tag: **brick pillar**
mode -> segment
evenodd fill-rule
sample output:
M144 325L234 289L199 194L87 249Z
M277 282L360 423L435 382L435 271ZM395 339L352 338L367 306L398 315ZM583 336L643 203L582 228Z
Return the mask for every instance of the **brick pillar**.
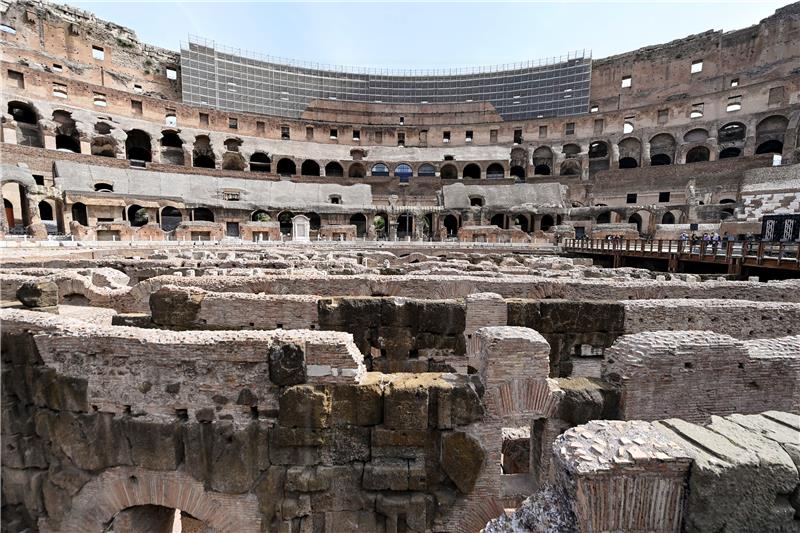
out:
M465 299L466 306L465 321L465 329L464 333L466 342L468 356L471 352L471 347L474 341L474 333L481 328L491 326L507 326L508 316L507 304L500 294L492 293L479 293L469 295Z

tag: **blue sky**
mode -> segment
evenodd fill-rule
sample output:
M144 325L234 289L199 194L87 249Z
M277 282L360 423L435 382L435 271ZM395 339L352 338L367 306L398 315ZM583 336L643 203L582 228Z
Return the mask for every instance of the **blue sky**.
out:
M711 1L674 0L670 2L627 1L623 2L594 1L528 2L343 2L289 3L264 2L118 2L108 0L67 2L71 5L92 11L102 18L132 28L143 41L174 50L192 33L234 47L275 56L329 64L402 68L433 68L500 64L562 55L573 50L591 49L593 57L598 58L672 40L708 30L732 30L749 26L770 15L788 1Z

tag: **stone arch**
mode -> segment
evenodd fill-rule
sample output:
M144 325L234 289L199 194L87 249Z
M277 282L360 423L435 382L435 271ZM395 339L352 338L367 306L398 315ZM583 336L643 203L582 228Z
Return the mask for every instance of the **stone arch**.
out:
M464 168L462 172L463 178L480 179L481 177L481 169L479 165L475 163L468 163Z
M397 237L400 238L409 237L413 236L413 234L415 227L414 218L412 214L408 213L403 213L398 216L397 223Z
M769 153L781 153L782 151L786 131L789 122L787 118L781 115L772 115L761 120L756 127L756 154Z
M325 173L326 177L344 177L344 170L341 164L335 161L331 161L325 165Z
M628 224L636 224L637 230L641 235L643 222L642 216L638 213L633 213L628 219Z
M308 159L303 161L301 165L301 176L320 176L320 165L316 161Z
M581 151L581 149L579 145L572 143L567 143L562 148L562 152L567 159L573 159L578 157Z
M126 209L127 220L131 226L136 227L140 227L146 225L149 221L149 217L146 209L139 205L133 204Z
M560 176L581 176L581 166L579 161L575 159L567 159L561 164L560 171Z
M700 145L692 148L686 153L686 164L690 163L701 162L710 160L710 150L705 146Z
M440 177L443 179L458 179L458 171L455 165L451 164L446 164L441 167L440 172Z
M588 153L589 159L589 173L592 174L598 171L607 170L610 168L610 153L608 143L601 140L590 142Z
M255 152L250 156L249 163L251 172L259 172L266 173L271 172L271 159L266 153L262 152Z
M746 126L740 122L731 122L720 127L718 131L718 142L721 144L744 142L746 138Z
M528 234L530 230L530 225L528 216L523 214L519 214L511 217L513 226L519 226L520 230Z
M540 223L540 227L542 231L546 231L555 225L555 220L552 215L547 214L542 216Z
M551 147L546 146L540 146L534 150L533 155L534 175L549 175L552 173L554 157Z
M216 168L215 154L214 153L210 138L206 135L199 135L196 136L193 148L193 166L201 168Z
M356 226L356 236L360 238L365 237L367 230L367 220L366 216L362 213L356 213L351 216L349 220L349 224Z
M519 165L515 165L510 168L509 175L513 177L523 180L525 179L525 170L524 166Z
M670 225L675 224L676 220L675 215L671 212L669 211L663 214L661 221L661 224Z
M445 216L442 222L443 226L445 229L448 237L452 237L456 235L460 227L460 223L459 218L455 215L451 213Z
M496 226L502 229L506 229L507 216L503 213L497 213L491 217L490 221L490 225Z
M718 158L720 159L739 157L741 155L742 151L739 147L727 147L720 151Z
M212 531L223 533L259 533L262 529L257 497L253 494L231 495L207 491L201 483L186 473L178 471L155 471L131 467L115 467L106 470L86 483L72 499L70 510L61 521L60 530L67 531L102 532L106 524L121 511L132 507L153 505L182 510L201 521Z
M318 231L321 226L321 218L319 214L315 212L307 212L303 214L309 219L309 229L313 231Z
M184 141L180 137L176 131L167 129L162 131L162 135L159 141L161 148L161 162L167 164L182 166L185 164L185 156L183 148Z
M389 168L386 164L382 163L377 163L372 166L371 171L371 176L385 177L389 177Z
M75 121L72 117L72 113L68 111L59 109L52 112L52 119L56 125L55 130L56 149L60 150L69 151L76 153L81 153L80 144L80 134Z
M599 224L607 224L611 223L611 213L610 211L606 211L599 214L596 218L596 223Z
M88 213L87 206L81 202L77 202L71 205L71 210L72 220L77 222L83 226L88 226Z
M409 182L413 174L412 168L409 164L405 163L399 163L394 169L394 176L399 178L399 182Z
M707 130L702 128L697 128L690 130L685 134L683 138L684 142L691 143L696 143L705 142L709 138L709 134Z
M635 137L628 137L618 142L619 156L619 168L635 168L640 166L641 162L641 141Z
M223 155L221 165L221 169L225 170L244 171L247 165L247 163L242 154L237 151L228 150Z
M503 167L500 163L492 163L487 167L486 174L487 179L499 179L505 177L505 171Z
M674 161L675 157L677 142L674 136L668 133L659 133L651 138L649 142L650 146L650 162L651 166L668 165Z
M182 214L180 210L172 206L165 206L160 213L160 223L162 231L173 231L182 221Z
M27 146L43 148L43 144L41 131L39 125L39 115L36 109L33 105L24 102L16 101L9 101L7 110L16 123L17 144Z
M53 206L50 202L46 200L41 200L38 205L40 217L43 222L47 221L51 222L55 222L55 210Z
M101 135L97 135L92 138L90 145L90 153L95 156L116 158L117 152L117 140L112 136L108 134L103 134ZM95 125L95 130L98 131L97 125L98 126L105 123L99 123ZM104 131L111 131L104 128L101 129Z
M125 143L126 159L131 160L148 162L152 161L152 148L150 135L142 130L136 129L128 131Z
M215 219L214 214L210 209L203 207L193 208L193 220L196 221L214 222Z
M421 177L435 177L436 173L435 167L429 163L424 163L418 167L417 175Z
M280 227L280 232L283 234L291 234L293 226L294 213L290 211L282 211L276 217L279 223Z
M291 176L296 174L296 166L295 162L291 159L287 158L283 158L278 161L277 165L276 170L279 175L287 175Z
M266 222L271 220L271 218L268 213L268 212L262 209L259 209L252 212L250 218L251 221L262 222Z
M364 178L366 175L366 170L363 164L359 163L354 163L349 166L348 171L348 177L353 178Z

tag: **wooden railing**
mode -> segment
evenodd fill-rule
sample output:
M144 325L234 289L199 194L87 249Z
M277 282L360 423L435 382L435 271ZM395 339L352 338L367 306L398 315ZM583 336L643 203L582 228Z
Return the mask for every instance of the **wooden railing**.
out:
M681 260L685 260L730 263L736 259L741 259L744 264L751 265L779 266L783 268L800 269L800 243L769 242L759 241L698 241L692 242L684 240L651 240L565 239L561 244L564 251L601 254L667 258L674 256Z

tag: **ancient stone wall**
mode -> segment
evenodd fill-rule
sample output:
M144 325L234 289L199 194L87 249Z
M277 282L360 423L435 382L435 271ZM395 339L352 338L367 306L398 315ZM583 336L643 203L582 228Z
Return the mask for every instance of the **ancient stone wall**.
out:
M620 416L628 420L653 420L673 416L692 422L704 422L712 415L725 415L733 413L750 414L773 408L794 412L800 410L800 336L743 341L709 331L658 331L623 336L607 351L603 371L603 378L616 385L620 392Z

